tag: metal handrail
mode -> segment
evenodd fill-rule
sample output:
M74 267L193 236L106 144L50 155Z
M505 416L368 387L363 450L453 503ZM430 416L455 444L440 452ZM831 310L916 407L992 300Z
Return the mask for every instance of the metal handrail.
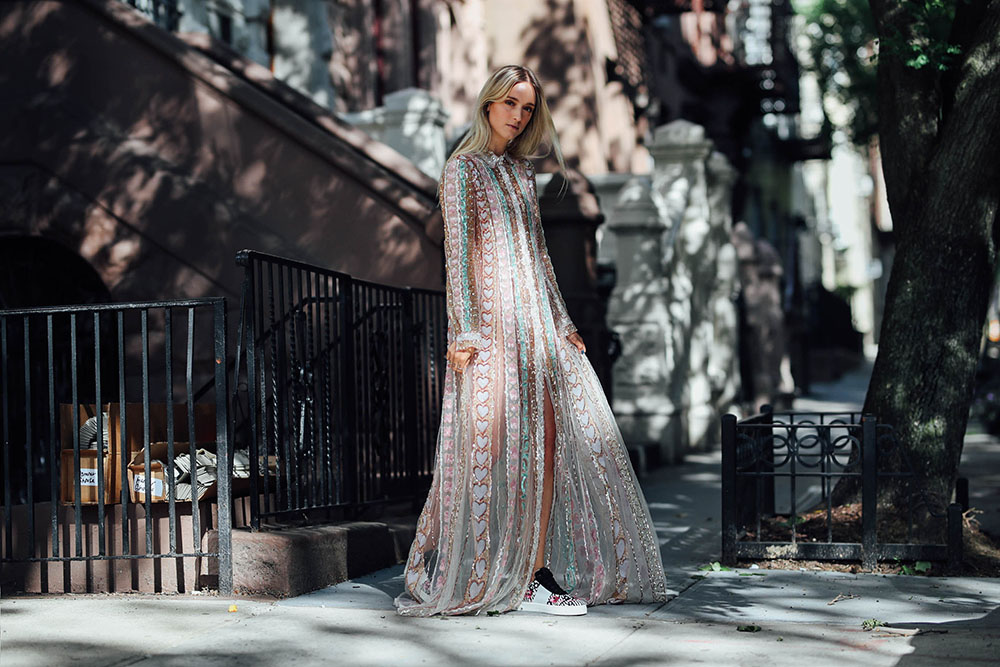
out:
M337 516L353 515L373 504L415 499L429 481L443 385L443 357L445 336L444 295L441 291L383 285L350 277L344 273L279 256L246 250L238 253L236 263L244 268L234 385L236 410L247 419L241 438L250 444L251 465L261 466L251 474L250 523L254 530L271 521L322 521Z

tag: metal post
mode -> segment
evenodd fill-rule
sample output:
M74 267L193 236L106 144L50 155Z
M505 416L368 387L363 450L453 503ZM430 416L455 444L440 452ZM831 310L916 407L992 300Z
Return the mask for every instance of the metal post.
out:
M770 425L768 429L759 431L760 435L755 442L758 459L766 463L766 471L774 474L774 411L773 406L766 404L761 407L762 423ZM760 533L759 521L762 512L771 517L775 515L775 478L772 474L763 479L763 495L760 510L757 515L758 519L757 533L759 537ZM790 428L787 435L792 436ZM795 529L793 523L793 535Z
M414 302L412 290L407 289L402 291L402 329L404 338L402 342L404 434L403 450L405 473L408 477L406 487L411 495L416 495L418 475L419 471L417 399L418 395L415 348L420 336L414 324L413 310Z
M354 308L353 281L346 277L339 281L340 299L340 316L336 333L341 340L340 353L341 384L338 399L342 426L340 444L343 463L340 482L343 492L341 497L349 506L354 505L359 501L357 483L357 456L359 444L356 431L355 416L357 390L356 365L354 354Z
M97 457L98 503L98 549L100 557L106 555L106 536L105 525L106 509L105 505L107 485L111 484L105 477L105 447L108 447L107 456L111 457L110 442L106 442L103 435L106 427L110 433L110 426L106 424L103 412L103 402L101 380L101 342L100 313L94 311L93 316L94 335L95 413L97 424L97 437L96 441Z
M728 566L732 566L736 564L736 450L736 429L737 419L735 415L727 414L722 417L721 429L722 459L722 562Z
M149 344L148 317L148 308L142 308L140 312L140 319L142 347L141 351L142 375L143 433L143 466L145 482L144 493L144 517L146 545L146 554L155 554L153 544L152 485L151 458L150 397Z
M263 487L266 494L267 484L261 485L259 433L260 417L264 403L257 391L257 360L258 314L256 309L254 271L254 260L250 250L241 250L236 257L237 264L244 267L244 278L242 286L241 313L237 338L237 346L234 373L234 391L238 391L238 382L242 349L244 342L246 346L247 417L250 431L248 453L250 460L250 518L251 530L256 531L260 529L260 494ZM237 404L233 401L234 414Z
M10 452L11 446L9 409L8 364L7 323L9 318L0 316L0 404L2 404L2 440L0 444L2 451L4 500L4 523L5 549L2 555L6 558L13 558L14 554L13 550L12 489L12 481L10 473Z
M193 388L193 367L195 322L196 310L190 306L187 310L187 330L185 374L185 399L187 414L187 425L189 437L189 471L196 471L196 443L195 404ZM193 542L197 551L201 551L201 520L200 505L198 501L200 491L196 473L191 477L192 529Z
M877 422L873 415L863 415L861 420L862 428L861 444L862 448L862 567L866 570L873 570L877 565L877 514L878 492L877 484L878 476Z
M338 489L335 482L335 475L338 467L335 463L335 449L336 435L335 431L334 388L336 366L333 359L334 351L333 341L336 337L333 323L338 318L335 312L336 304L336 283L327 276L321 276L322 305L322 319L320 325L322 333L322 365L323 390L320 410L322 429L322 451L323 491L324 503L328 506L336 505Z
M961 565L963 561L963 512L960 503L951 503L948 508L947 513L947 546L948 568L954 571L958 569Z
M74 501L74 544L76 557L83 557L82 524L81 460L80 453L81 446L86 443L80 443L79 413L80 409L78 379L77 322L77 314L73 311L70 316L71 376L72 411L72 427L74 455L73 466Z
M217 462L218 502L218 552L219 592L223 595L231 595L233 591L232 546L231 540L232 522L231 466L232 444L228 427L228 378L226 366L227 352L227 327L226 300L221 298L214 302L213 315L215 375Z
M121 527L122 553L127 555L132 553L129 531L129 518L130 496L129 483L127 474L130 455L127 434L128 423L127 419L125 353L124 312L120 310L116 312L117 328L118 373L119 389L119 436L120 442L125 443L120 448L121 474L121 514L122 518ZM135 511L134 504L131 511Z
M36 557L34 475L34 458L31 408L32 410L32 401L30 339L30 320L28 315L23 315L24 372L25 440L24 445L25 459L27 514L27 528L29 548L29 553L32 558ZM98 474L100 480L102 459L98 458ZM103 488L99 488L100 496L103 499ZM97 437L100 442L100 430ZM100 417L98 423L100 427Z
M177 540L176 529L177 520L176 507L176 483L174 471L175 461L175 433L173 409L173 367L172 310L168 305L164 310L164 333L165 405L167 438L166 489L168 504L168 536L170 553L176 553ZM192 461L191 467L192 515L196 512L198 506L197 499L197 467L194 463L194 453L196 449L195 434L191 431L188 435L189 445L189 455Z
M53 315L48 313L46 320L48 396L49 418L49 464L51 541L52 545L51 556L60 556L58 508L59 488L58 470L56 462L60 455L57 450L56 421L58 417L55 399L54 341L53 340ZM9 516L11 511L4 512ZM9 502L5 507L10 508Z
M956 481L955 501L959 504L963 513L969 509L969 479L960 476Z

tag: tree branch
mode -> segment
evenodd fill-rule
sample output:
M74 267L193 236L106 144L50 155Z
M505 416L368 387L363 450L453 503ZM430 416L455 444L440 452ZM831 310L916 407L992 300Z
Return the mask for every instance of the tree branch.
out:
M913 0L869 0L880 44L877 76L878 95L879 136L883 154L894 156L892 160L882 161L888 199L895 229L904 231L911 215L909 197L915 177L923 171L929 160L932 147L938 137L941 103L940 72L930 66L919 69L908 66L905 57L886 46L901 41L908 43L918 42L925 37L918 32L908 4Z
M984 19L988 5L987 0L957 0L955 16L948 39L949 43L959 47L961 53L960 58L964 58L968 53L977 29ZM942 118L946 119L950 113L954 101L954 97L961 75L961 68L957 66L952 66L944 73L942 79Z

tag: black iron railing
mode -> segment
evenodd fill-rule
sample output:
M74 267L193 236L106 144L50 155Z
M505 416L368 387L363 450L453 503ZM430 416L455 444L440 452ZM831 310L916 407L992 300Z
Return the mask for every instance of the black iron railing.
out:
M891 427L859 413L773 413L766 406L762 413L739 422L733 414L722 417L722 483L723 561L731 566L741 559L857 560L870 570L881 560L918 560L960 562L962 551L962 506L957 502L944 507L928 502L915 486L903 511L909 516L905 531L880 539L878 498L880 481L892 478L905 489L914 478L913 470L901 454ZM834 512L833 489L839 479L852 477L861 480L860 530L851 533L857 540L835 534ZM945 523L946 544L913 544L914 518L919 511ZM826 534L800 540L800 526L806 515L821 518Z
M228 432L225 299L209 299L107 304L0 311L0 430L3 440L3 533L1 551L3 564L32 562L55 563L186 558L218 560L218 590L227 595L232 589L230 538L231 502L230 497L231 445ZM212 526L212 512L189 498L218 497L217 525ZM206 531L218 528L217 549L202 548ZM191 472L190 494L184 499L182 466ZM41 566L43 593L48 566ZM128 581L109 590L130 589ZM159 533L165 517L168 534ZM180 528L190 520L190 534Z
M440 292L375 284L312 265L252 251L241 251L236 261L245 268L237 349L236 396L238 436L249 443L251 465L262 467L251 471L250 524L254 529L271 520L321 521L330 519L330 509L350 516L366 505L419 497L429 483L440 416L446 329L444 295Z

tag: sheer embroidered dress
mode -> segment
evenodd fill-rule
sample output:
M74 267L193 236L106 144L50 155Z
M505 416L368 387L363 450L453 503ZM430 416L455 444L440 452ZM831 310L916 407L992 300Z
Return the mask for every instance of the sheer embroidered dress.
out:
M566 338L575 331L556 283L539 219L534 171L530 162L489 154L464 154L448 161L440 187L444 218L449 341L477 351L464 373L447 370L432 486L417 525L404 576L406 591L395 600L399 613L406 615L458 614L516 610L532 577L539 532L544 464L544 401L548 395L555 415L555 449L553 499L547 539L546 563L568 591L590 603L663 601L666 595L664 573L650 516L601 385L588 360Z

